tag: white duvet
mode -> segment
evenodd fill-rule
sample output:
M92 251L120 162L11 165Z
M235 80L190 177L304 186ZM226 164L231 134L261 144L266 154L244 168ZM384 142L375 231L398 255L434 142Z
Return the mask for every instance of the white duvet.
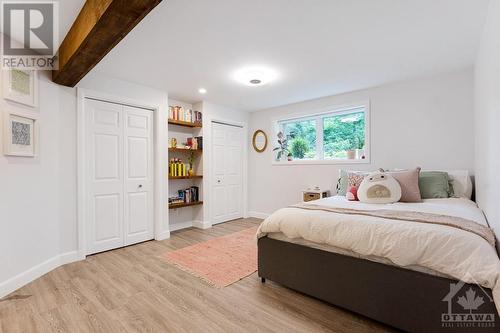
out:
M495 249L483 238L473 233L449 226L396 220L369 216L340 214L317 210L307 210L295 208L284 208L275 212L262 223L257 234L259 238L274 233L281 233L289 239L301 239L319 244L328 245L349 251L364 257L378 257L383 258L400 267L417 266L423 267L468 283L477 283L492 290L498 312L500 313L500 260ZM310 204L341 208L349 208L365 210L389 209L407 211L414 211L461 217L487 226L484 215L474 202L463 198L435 199L427 199L420 203L369 204L347 201L344 197L336 196L315 201Z

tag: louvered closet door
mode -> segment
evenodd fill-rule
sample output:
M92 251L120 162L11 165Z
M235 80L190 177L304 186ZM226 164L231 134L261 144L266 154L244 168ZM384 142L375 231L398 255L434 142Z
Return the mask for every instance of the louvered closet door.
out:
M87 209L87 221L86 225L87 243L87 254L100 252L152 239L154 231L153 204L153 117L152 111L105 102L87 99L85 103L87 118Z

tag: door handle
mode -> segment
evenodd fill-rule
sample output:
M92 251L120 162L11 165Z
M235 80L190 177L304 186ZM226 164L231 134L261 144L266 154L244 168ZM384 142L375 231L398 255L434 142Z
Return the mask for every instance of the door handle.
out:
M142 188L143 186L144 185L140 184L139 183L138 188Z

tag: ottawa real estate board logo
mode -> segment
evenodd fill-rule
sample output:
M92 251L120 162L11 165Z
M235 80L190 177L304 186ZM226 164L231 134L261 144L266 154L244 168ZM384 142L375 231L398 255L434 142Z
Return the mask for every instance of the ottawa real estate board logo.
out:
M1 1L2 53L1 65L2 69L34 70L50 70L57 69L58 64L55 54L59 45L58 34L58 1Z
M462 281L455 283L450 283L449 293L441 300L447 303L447 311L441 314L441 326L444 328L488 328L495 327L495 315L496 317L494 302L490 294L476 283L477 288L473 288Z

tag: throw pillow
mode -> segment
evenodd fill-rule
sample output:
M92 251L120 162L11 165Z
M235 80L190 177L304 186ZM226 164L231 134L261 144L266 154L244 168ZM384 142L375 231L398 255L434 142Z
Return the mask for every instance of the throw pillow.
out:
M421 202L421 195L419 185L419 178L421 167L416 168L411 170L397 171L389 172L387 173L396 179L400 185L401 189L401 202Z
M450 180L447 172L435 171L424 171L420 173L419 180L419 186L421 194L422 199L441 198L448 198L453 195L453 191L452 186L450 189Z

